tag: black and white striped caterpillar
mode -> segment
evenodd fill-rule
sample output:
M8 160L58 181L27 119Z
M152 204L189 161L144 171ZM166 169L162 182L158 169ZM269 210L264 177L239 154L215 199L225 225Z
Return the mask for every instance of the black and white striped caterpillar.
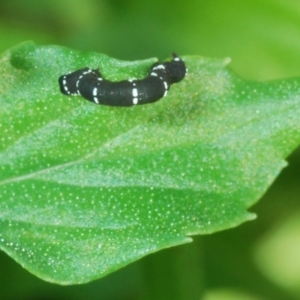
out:
M157 101L161 98L166 96L171 84L177 83L185 77L187 70L184 62L174 52L172 55L173 59L169 62L157 63L153 64L147 76L143 79L132 79L114 82L104 79L98 69L85 68L63 75L59 79L59 83L61 92L66 95L80 95L86 99L97 104L113 106L130 106L151 103Z

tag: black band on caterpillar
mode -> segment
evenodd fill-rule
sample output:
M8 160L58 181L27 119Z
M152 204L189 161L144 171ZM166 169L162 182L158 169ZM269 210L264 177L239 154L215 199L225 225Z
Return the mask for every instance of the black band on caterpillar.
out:
M171 84L177 83L183 79L187 72L185 64L174 52L172 55L173 58L171 62L156 63L151 67L148 75L143 80L133 79L116 82L108 81L102 77L98 69L94 69L85 68L63 75L59 79L59 83L61 92L66 95L80 95L86 99L97 104L113 106L130 106L151 103L157 101L163 97L166 96Z

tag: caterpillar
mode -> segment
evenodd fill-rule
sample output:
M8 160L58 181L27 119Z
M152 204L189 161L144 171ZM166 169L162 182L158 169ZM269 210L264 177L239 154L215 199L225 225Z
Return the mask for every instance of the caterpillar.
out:
M111 106L127 106L140 105L155 102L167 95L171 85L180 81L184 78L187 72L187 69L183 60L174 53L172 53L172 61L168 62L156 63L152 65L148 74L144 79L132 79L114 82L104 79L98 69L83 68L73 72L60 76L59 79L60 91L66 95L80 95L89 101L99 104Z

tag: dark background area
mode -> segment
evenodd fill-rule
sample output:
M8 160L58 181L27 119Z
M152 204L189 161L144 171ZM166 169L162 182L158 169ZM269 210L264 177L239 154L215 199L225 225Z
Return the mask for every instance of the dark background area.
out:
M300 2L289 0L243 0L214 1L202 0L164 0L142 1L126 0L115 1L103 0L60 0L42 1L0 0L0 52L23 41L32 40L37 44L57 44L80 50L101 52L113 57L126 60L142 59L155 56L161 59L167 58L173 50L181 55L197 55L222 58L231 57L233 70L243 77L255 80L269 80L300 75ZM300 151L296 150L288 159L290 164L280 175L265 195L251 210L258 214L258 219L236 228L208 236L196 237L194 243L165 250L147 257L102 279L84 285L64 287L45 282L30 274L4 253L0 251L0 299L45 299L112 299L116 300L143 299L180 299L190 291L190 299L300 299L300 254L300 243L293 242L293 264L299 265L299 272L295 272L287 259L291 257L288 241L295 241L295 237L300 236L300 196ZM186 285L178 284L177 271L186 274ZM272 251L275 247L282 247L281 256ZM285 237L291 240L283 239L279 228L286 228ZM201 296L203 290L208 291Z

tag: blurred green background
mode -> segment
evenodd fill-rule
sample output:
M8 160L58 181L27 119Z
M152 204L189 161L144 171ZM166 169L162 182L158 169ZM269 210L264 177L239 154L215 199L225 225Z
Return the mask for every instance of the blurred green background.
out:
M150 1L118 0L25 0L0 0L0 52L23 41L32 40L38 44L57 44L80 50L101 52L113 57L126 60L142 59L155 56L161 59L167 58L173 50L181 55L198 55L210 57L232 57L231 68L241 76L254 80L267 80L300 75L300 2L292 0L184 0L154 0ZM102 279L80 286L61 287L44 282L30 274L4 253L0 251L0 299L114 299L118 300L141 299L209 299L300 299L300 151L296 150L288 159L290 164L282 173L258 204L250 209L258 214L258 219L234 229L207 236L195 237L195 243L162 251L147 257Z

